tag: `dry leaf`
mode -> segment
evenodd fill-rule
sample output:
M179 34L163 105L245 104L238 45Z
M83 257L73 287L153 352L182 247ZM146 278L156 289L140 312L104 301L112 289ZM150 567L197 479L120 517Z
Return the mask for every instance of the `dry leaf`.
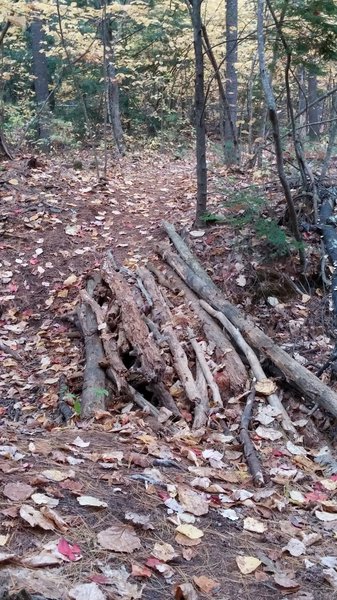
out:
M116 525L98 533L97 538L99 543L103 548L117 552L121 552L130 553L141 547L141 543L133 528L128 525Z
M76 438L71 444L76 446L80 448L85 448L89 446L90 446L90 441L88 442L84 441L81 437L77 436Z
M5 534L7 535L0 535L0 545L1 547L5 546L9 538L9 534Z
M175 593L175 597L174 595L175 600L198 600L198 595L194 588L192 584L188 583L183 583L185 584L181 584L176 588Z
M34 491L34 488L24 483L20 482L15 482L6 484L3 490L3 495L11 500L16 501L23 501L27 499L31 496Z
M193 525L189 524L181 524L183 525L179 525L176 529L177 532L180 533L193 540L196 540L204 536L204 532Z
M167 543L155 543L154 547L151 552L152 556L153 556L161 561L166 562L170 561L177 557L178 556L173 546Z
M41 514L55 524L55 525L61 532L65 532L68 530L68 526L64 520L56 511L52 509L47 506L43 506L41 509Z
M288 551L291 555L292 556L296 557L301 556L301 555L306 553L306 548L304 543L296 538L291 538L286 546L282 548L282 551Z
M138 588L137 584L132 584L128 582L129 574L124 566L117 569L112 569L109 565L105 565L101 568L103 573L109 580L109 585L112 586L113 590L117 595L125 600L136 600L142 597L142 588Z
M255 387L256 392L265 396L268 396L276 392L277 388L275 382L270 379L265 378L267 379L262 379L256 382Z
M218 581L212 579L205 576L195 576L194 575L193 580L197 586L203 593L208 594L215 590L215 589L219 588L220 585Z
M193 547L199 545L201 542L201 538L195 539L191 539L181 533L177 533L175 537L175 541L180 545L187 547Z
M77 498L77 502L82 506L88 506L101 508L105 508L108 506L106 502L102 501L95 497L91 496L87 496L83 495L84 496L80 496Z
M322 511L317 510L315 511L315 515L320 521L327 522L333 521L337 520L337 513L333 513Z
M292 591L294 591L300 588L300 584L294 580L290 578L287 574L281 573L275 573L274 576L274 580L277 585L282 588Z
M246 575L251 573L255 571L261 564L261 561L255 557L251 556L237 556L236 558L236 562L239 569L241 573Z
M128 521L132 522L135 526L139 526L145 530L154 529L154 527L150 522L150 517L149 515L145 515L132 512L128 512L126 513L125 514L125 519Z
M248 517L244 519L243 528L248 531L257 533L261 533L265 532L267 528L266 527L261 521L255 520L257 519L250 517Z
M132 569L131 573L133 577L146 577L150 578L151 577L153 573L150 569L143 565L132 564Z
M200 516L208 513L209 509L209 505L207 501L204 496L193 490L187 487L183 486L179 486L178 489L179 499L181 504L186 511L191 513L197 516Z
M33 527L38 526L45 530L53 530L54 526L52 522L41 514L41 512L35 509L29 505L22 505L20 508L20 516Z
M74 477L75 474L74 471L67 471L69 472L56 470L52 469L54 470L46 470L41 473L42 476L47 479L56 482L60 482L71 477Z
M86 584L81 584L76 586L69 590L68 594L71 599L78 600L103 600L107 599L96 583L88 583Z
M49 506L50 508L54 508L59 505L59 500L55 498L50 497L45 494L41 493L35 493L33 494L32 494L31 498L36 504Z
M274 441L283 437L283 435L281 432L271 428L260 425L256 429L256 433L260 438L268 440Z

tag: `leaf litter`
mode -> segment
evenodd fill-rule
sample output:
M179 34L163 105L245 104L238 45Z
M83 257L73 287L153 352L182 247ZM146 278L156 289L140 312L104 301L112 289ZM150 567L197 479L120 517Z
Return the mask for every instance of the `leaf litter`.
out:
M96 600L112 597L129 598L195 600L201 593L220 598L231 589L231 598L240 593L242 578L251 596L265 598L265 585L275 599L291 593L293 598L310 600L319 588L320 598L329 598L337 583L336 551L337 523L334 497L337 487L334 450L323 451L326 442L308 434L308 419L297 405L291 414L298 433L297 439L287 440L278 426L281 417L264 402L267 396L275 391L274 379L265 379L256 386L259 397L251 433L268 478L267 488L256 493L236 439L239 424L236 400L230 398L225 413L231 434L213 439L211 429L198 435L183 429L177 437L157 432L146 415L132 407L124 414L120 405L88 426L77 419L74 401L82 375L80 342L69 336L69 326L59 316L73 312L85 274L96 264L100 255L112 246L118 259L131 269L153 257L153 243L159 236L159 223L170 209L174 220L185 226L192 222L194 207L194 181L187 162L176 163L144 157L142 169L127 160L110 175L115 193L96 189L91 172L78 174L48 162L22 185L17 175L18 163L7 163L5 176L17 186L17 194L5 207L8 234L18 236L18 248L13 248L5 234L0 268L3 342L25 358L21 364L8 354L1 353L0 389L5 400L1 408L2 430L0 469L3 474L2 537L1 568L15 587L24 587L29 593L57 599ZM205 256L215 280L225 280L233 252L229 233L226 244L219 229L214 228L190 237L201 257ZM62 373L72 383L67 402L72 416L66 428L59 412L59 384ZM231 290L237 299L244 298L250 285L249 269L243 276L233 271ZM54 178L56 171L60 187L51 197L44 187L44 174ZM327 344L323 334L316 344L296 349L300 357ZM295 321L304 310L290 304L284 308ZM262 308L265 317L280 308L280 304ZM19 546L12 528L18 529L25 543ZM44 206L50 201L61 213L49 212ZM172 395L180 399L182 391L172 384ZM23 211L38 197L36 208L29 213ZM288 343L282 331L276 333L279 342ZM243 264L244 256L234 256L234 264ZM144 189L143 199L139 197L139 188Z

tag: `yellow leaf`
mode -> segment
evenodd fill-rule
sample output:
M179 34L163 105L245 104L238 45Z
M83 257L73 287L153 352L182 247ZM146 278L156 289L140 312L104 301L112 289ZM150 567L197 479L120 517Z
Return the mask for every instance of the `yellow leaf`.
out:
M245 575L253 572L261 565L261 561L258 559L252 556L237 556L236 558L236 562L239 569L241 573Z
M182 534L191 539L198 539L204 536L204 535L203 531L194 526L190 524L182 524L177 527L176 531Z

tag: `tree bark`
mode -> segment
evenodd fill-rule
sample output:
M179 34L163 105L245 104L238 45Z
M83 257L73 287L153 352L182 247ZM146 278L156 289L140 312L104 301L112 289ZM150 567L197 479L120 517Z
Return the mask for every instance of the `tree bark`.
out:
M49 150L50 140L50 130L49 123L50 117L48 103L49 94L48 83L48 73L47 58L45 52L43 24L41 20L37 18L32 21L30 28L32 49L32 61L37 112L37 134L42 143L45 150Z
M236 65L238 56L238 42L237 38L238 20L238 0L226 0L226 91L226 95L228 100L230 112L230 116L235 132L235 137L237 137L237 112L238 90L238 85ZM236 151L235 140L233 137L233 131L226 113L224 119L224 155L225 163L229 165L237 163L239 158Z
M310 140L314 141L318 141L320 132L319 115L319 105L317 102L318 95L317 90L317 74L308 74L308 100L309 104L308 109L308 135Z
M291 229L295 239L299 245L299 255L303 269L305 266L305 255L303 247L303 243L298 224L297 216L289 185L284 168L284 163L279 126L279 122L276 104L272 87L270 81L265 59L264 34L264 0L258 0L257 7L257 25L258 51L261 80L273 132L274 144L278 174L284 193L288 209Z
M206 213L207 203L207 176L206 153L206 138L205 115L204 67L202 36L201 6L202 0L191 0L192 4L192 17L194 41L195 63L195 109L196 131L197 191L196 213L195 226L203 226L202 216Z
M118 82L116 76L115 59L114 46L110 18L106 16L102 22L102 28L103 42L105 45L106 50L105 55L105 66L107 87L106 94L107 110L109 121L111 125L114 140L119 154L124 156L125 152L125 148L121 118L120 113L119 90Z

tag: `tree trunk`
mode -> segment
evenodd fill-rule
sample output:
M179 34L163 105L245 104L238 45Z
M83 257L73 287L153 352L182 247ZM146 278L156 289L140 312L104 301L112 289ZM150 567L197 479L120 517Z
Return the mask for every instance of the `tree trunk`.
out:
M265 59L264 34L264 0L258 0L257 9L257 25L258 51L261 80L273 133L277 169L280 182L282 186L287 204L289 214L290 226L295 239L299 244L299 252L303 269L305 265L305 255L302 245L303 243L298 224L297 216L289 185L284 168L283 150L282 148L277 109L273 91L270 81Z
M114 140L118 151L120 155L125 155L125 148L123 136L123 131L120 113L119 92L118 82L116 78L115 60L113 40L110 19L109 17L105 17L102 26L103 41L106 49L105 56L105 65L107 88L106 92L107 110L109 121L111 125Z
M236 65L238 56L237 43L238 11L238 0L226 0L226 95L229 103L231 119L237 136L237 112L238 86ZM235 146L233 136L233 132L227 115L225 113L224 120L224 155L225 163L229 165L238 163L239 158L235 150Z
M319 137L320 130L319 117L319 106L317 102L317 78L316 74L308 74L308 100L309 104L308 115L308 131L309 139L314 141L318 141Z
M206 153L205 104L204 77L204 66L202 36L201 7L202 0L192 0L192 16L194 39L195 63L195 109L196 131L196 150L197 172L197 193L196 216L195 222L196 226L203 226L202 218L206 211L207 203L207 176Z
M49 125L50 117L48 102L49 95L48 84L48 73L47 58L45 53L44 36L42 21L39 19L34 19L31 24L30 29L31 34L32 56L32 63L34 79L34 86L37 110L37 131L38 137L41 141L45 150L49 150L50 138L50 129Z

